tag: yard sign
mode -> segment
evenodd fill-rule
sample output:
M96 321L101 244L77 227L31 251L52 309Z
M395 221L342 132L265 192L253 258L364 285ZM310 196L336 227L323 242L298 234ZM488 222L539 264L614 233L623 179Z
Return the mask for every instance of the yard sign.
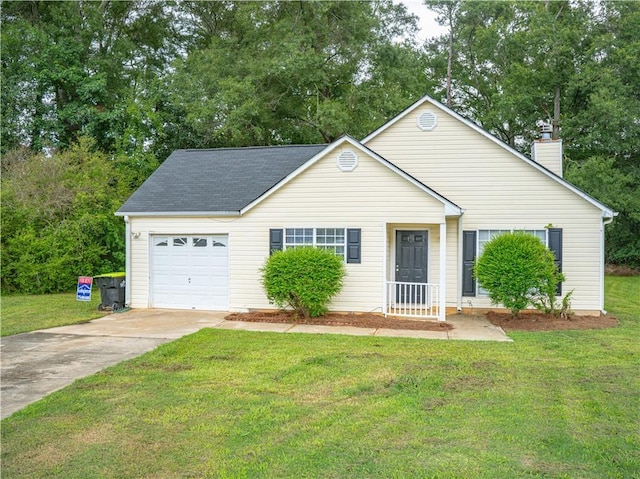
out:
M81 276L78 278L77 293L77 301L91 301L91 294L93 278L91 277Z

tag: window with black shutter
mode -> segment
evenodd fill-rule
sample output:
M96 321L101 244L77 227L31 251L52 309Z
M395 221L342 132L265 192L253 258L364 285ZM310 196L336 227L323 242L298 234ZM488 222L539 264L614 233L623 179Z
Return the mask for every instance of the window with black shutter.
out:
M347 250L346 263L361 263L361 229L347 229Z
M269 242L270 254L276 251L280 251L293 248L306 247L315 247L329 251L342 258L347 263L357 264L361 263L361 229L357 228L350 229L340 228L288 228L284 229L270 229Z
M463 231L463 296L476 296L476 282L473 276L473 269L476 256L476 248L477 243L476 239L477 231Z
M554 254L554 262L559 272L562 272L562 228L549 228L548 233L548 247L550 251ZM562 284L560 281L557 285L556 296L562 296Z
M270 255L277 251L282 251L284 247L283 229L270 229L270 234L269 236L270 240L269 247L269 251Z

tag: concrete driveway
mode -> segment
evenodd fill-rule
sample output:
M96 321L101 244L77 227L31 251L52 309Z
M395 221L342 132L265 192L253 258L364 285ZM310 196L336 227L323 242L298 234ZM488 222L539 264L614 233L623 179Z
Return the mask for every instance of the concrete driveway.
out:
M197 331L205 327L211 327L224 322L225 312L209 312L154 310L134 310L124 313L111 315L82 324L48 329L1 338L0 344L1 364L1 418L6 417L49 394L70 384L76 379L90 375L119 362L136 357L154 349L159 345Z
M455 328L450 331L416 331L294 324L279 324L224 321L227 312L215 312L180 310L132 310L124 313L114 314L79 325L65 326L4 337L0 340L1 368L1 418L6 417L49 394L70 384L77 379L94 373L119 362L136 357L154 349L159 345L198 331L206 327L226 329L289 333L305 333L365 335L408 337L430 339L453 339L511 341L500 328L494 326L482 317L457 315L446 318Z

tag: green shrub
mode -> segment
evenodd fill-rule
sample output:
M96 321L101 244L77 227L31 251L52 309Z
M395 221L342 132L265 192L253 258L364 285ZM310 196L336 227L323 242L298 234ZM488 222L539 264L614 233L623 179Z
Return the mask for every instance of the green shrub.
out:
M102 153L93 151L93 143L82 138L77 144L62 152L56 151L49 156L25 150L14 154L12 162L3 158L2 188L0 194L2 204L0 250L0 260L2 271L1 293L39 294L72 291L79 275L94 276L103 272L122 270L125 265L125 224L113 214L130 193L128 173L120 172L110 157Z
M262 270L262 282L270 302L281 308L292 307L297 315L316 317L326 313L330 299L340 292L342 287L345 270L342 259L336 256L331 251L308 247L303 247L274 253L266 262Z
M571 307L571 298L573 294L573 290L570 291L559 300L556 298L557 283L564 280L564 275L554 270L554 274L543 280L543 284L539 290L533 291L530 298L532 306L541 311L548 314L552 314L553 316L566 318L572 314Z
M555 305L555 292L556 284L564 279L555 266L553 253L535 236L522 232L516 232L501 235L493 239L486 244L483 253L478 259L474 268L474 273L481 286L488 290L490 298L493 304L501 304L510 309L513 315L517 316L520 310L534 304L534 299L543 300L551 295L553 305Z

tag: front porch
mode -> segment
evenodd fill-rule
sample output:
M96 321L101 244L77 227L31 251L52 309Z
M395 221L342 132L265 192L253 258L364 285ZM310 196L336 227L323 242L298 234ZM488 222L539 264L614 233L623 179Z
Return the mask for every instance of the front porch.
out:
M438 224L386 224L384 296L383 309L384 316L395 316L430 319L446 321L446 310L445 303L446 293L447 249L447 223L443 222Z
M407 317L437 319L441 320L440 315L441 306L440 297L440 285L427 283L416 283L392 281L387 281L385 315Z

